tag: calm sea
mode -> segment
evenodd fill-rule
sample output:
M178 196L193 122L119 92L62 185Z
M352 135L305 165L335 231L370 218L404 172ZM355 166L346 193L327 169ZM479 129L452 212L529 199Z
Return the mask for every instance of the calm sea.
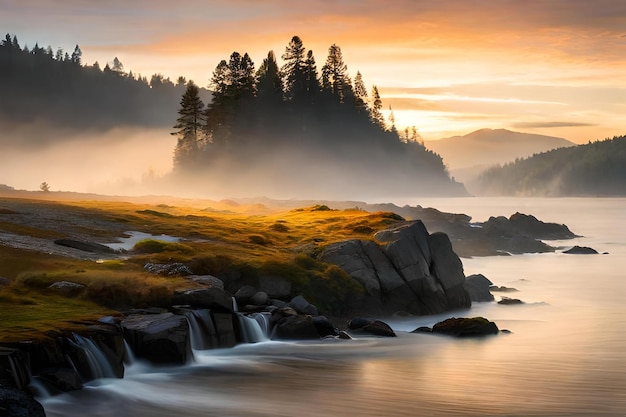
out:
M503 294L524 300L524 305L500 305L496 303L475 303L470 310L402 320L385 319L398 332L398 338L360 338L352 341L280 343L270 342L238 346L232 349L196 352L196 362L189 367L161 368L133 365L123 380L103 380L74 393L41 400L49 417L95 416L112 417L163 416L247 416L290 416L626 416L626 199L559 199L469 198L410 201L445 211L468 213L477 221L485 220L491 215L532 214L542 220L567 224L572 231L585 237L551 244L570 248L575 244L593 247L606 255L581 255L549 254L463 259L465 274L482 273L498 285L517 288L518 292ZM452 316L483 316L512 332L482 339L458 339L407 332Z

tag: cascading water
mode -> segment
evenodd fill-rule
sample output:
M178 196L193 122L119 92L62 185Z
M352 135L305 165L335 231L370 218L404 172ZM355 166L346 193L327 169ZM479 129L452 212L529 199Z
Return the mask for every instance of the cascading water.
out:
M111 365L106 356L103 352L91 339L80 336L81 335L74 334L75 345L80 348L84 352L87 363L94 379L101 378L115 378L116 376Z
M242 341L245 343L255 343L267 341L269 340L258 321L255 318L246 316L242 314L238 313L237 316L240 325Z
M189 324L192 349L197 350L203 350L218 347L218 337L210 310L206 309L200 309L198 310L190 310L185 313Z
M248 316L252 318L257 321L267 341L269 338L272 330L270 321L271 313L265 312L254 313Z

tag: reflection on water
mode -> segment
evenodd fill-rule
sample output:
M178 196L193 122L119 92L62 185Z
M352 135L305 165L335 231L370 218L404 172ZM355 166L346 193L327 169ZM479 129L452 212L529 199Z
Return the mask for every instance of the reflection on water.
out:
M626 416L626 319L623 303L626 292L623 269L626 264L626 233L618 237L626 220L626 213L617 213L616 206L626 202L612 200L597 208L599 213L612 213L601 221L589 211L562 220L576 232L581 228L589 229L584 217L593 218L593 235L580 242L601 249L613 241L609 255L581 256L554 254L463 259L466 274L482 272L497 285L505 285L519 290L514 296L527 302L522 305L504 306L493 303L476 303L470 311L400 320L387 320L400 336L392 339L370 338L347 341L288 343L266 342L219 350L196 352L196 364L182 368L132 367L124 380L106 380L84 390L43 401L48 417L94 416L109 417L166 416L420 416ZM406 333L420 326L432 324L448 316L485 316L512 332L482 339L454 339L436 335ZM559 210L558 200L552 200L552 210ZM543 202L542 210L547 211L550 204Z

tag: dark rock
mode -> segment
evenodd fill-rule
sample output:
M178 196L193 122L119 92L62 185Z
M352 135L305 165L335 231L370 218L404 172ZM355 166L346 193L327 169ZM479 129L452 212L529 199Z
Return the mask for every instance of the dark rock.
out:
M519 291L515 288L503 286L491 286L490 289L490 291L495 292L516 292Z
M222 290L217 288L204 288L206 289L189 290L182 293L176 294L172 297L172 303L176 305L188 305L194 308L202 308L222 312L233 312L233 307L232 298L229 294Z
M472 301L479 302L486 302L494 300L494 296L491 294L490 289L493 283L482 274L475 274L467 277L464 283L464 287L469 294Z
M255 288L249 285L245 285L240 288L235 292L234 297L238 304L243 305L250 303L251 299L257 291Z
M106 254L114 253L115 251L107 246L98 243L81 241L72 239L58 239L53 242L58 245L72 248L87 252L93 253L97 253Z
M3 417L45 417L45 412L43 406L32 397L24 391L13 388L2 386L0 386L0 415Z
M290 300L289 306L299 313L306 314L311 316L315 316L319 315L317 308L313 305L308 302L305 298L299 295Z
M378 336L391 337L396 337L396 334L388 324L378 320L372 322L359 329L363 332Z
M563 251L563 253L568 254L598 254L598 253L595 249L588 247L582 247L577 245L566 251Z
M372 323L374 320L369 319L360 317L358 317L351 319L348 323L348 329L352 330L356 330L361 329L366 326Z
M346 332L342 330L337 332L337 337L338 339L347 340L352 340L352 337Z
M250 301L252 305L257 306L263 306L267 305L269 301L269 297L268 294L262 291L258 291L260 292L256 292L251 298Z
M570 231L568 227L562 224L550 223L546 223L531 215L527 215L518 212L510 216L509 220L511 224L519 234L537 239L548 240L558 240L571 239L578 236Z
M505 297L501 297L503 298L499 301L498 300L498 304L507 305L514 305L523 304L524 302L519 299Z
M57 389L63 392L67 392L82 389L82 378L73 368L56 368L48 368L42 369L39 373L39 377Z
M450 241L447 235L443 233L433 233L428 238L429 245L431 250L434 272L442 286L445 294L447 303L444 307L446 310L462 308L469 308L471 305L471 299L464 287L465 277L461 260L454 252Z
M272 299L270 300L271 306L273 306L278 308L282 308L290 306L288 305L290 304L282 300L276 299Z
M216 288L224 290L224 282L218 278L214 276L210 275L190 275L186 277L194 282L205 286L211 288Z
M271 339L284 340L296 340L319 339L320 336L311 316L290 315L279 320L274 327L272 334Z
M156 275L165 276L184 276L193 275L187 266L181 263L158 264L152 263L148 263L144 265L144 269L148 272Z
M228 313L218 313L212 312L212 315L218 342L219 347L232 347L237 344L237 340L235 330L234 322L236 315Z
M473 318L450 318L435 324L432 329L432 332L460 337L477 336L481 336L493 334L497 334L499 330L496 324L482 317L475 317Z
M189 326L186 317L169 313L149 315L136 315L125 318L121 323L121 327L132 350L138 358L144 358L154 363L183 364L187 363L192 357L189 333Z
M337 330L328 319L324 316L316 316L311 318L314 325L320 337L333 336L337 336Z
M421 326L411 332L412 333L432 333L432 328L425 326Z

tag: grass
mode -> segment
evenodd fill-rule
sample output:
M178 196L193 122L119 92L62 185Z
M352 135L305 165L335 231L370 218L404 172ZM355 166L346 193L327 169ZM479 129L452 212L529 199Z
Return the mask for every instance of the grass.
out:
M326 206L305 207L292 210L276 210L258 205L253 206L239 205L229 202L208 206L206 201L164 202L149 204L118 201L71 201L59 202L0 199L0 207L18 211L34 207L67 214L67 224L63 226L94 240L122 235L124 230L137 230L155 235L164 234L181 238L178 243L160 241L156 238L139 241L125 260L114 260L97 263L0 246L0 277L7 277L11 284L0 289L0 341L31 338L48 330L65 329L124 308L165 305L174 290L191 287L191 283L183 278L159 277L143 272L144 263L184 262L195 274L211 274L240 287L247 283L254 285L263 274L283 277L291 283L294 294L302 294L323 310L337 311L349 293L363 290L358 284L337 267L316 260L315 256L327 244L352 238L367 239L378 231L402 219L392 213L370 213L359 210L336 210ZM58 232L12 223L0 213L0 229L27 236L55 239ZM70 296L62 296L47 287L55 281L70 281L85 285L84 289ZM109 229L98 226L89 231L89 222L73 222L72 215L115 225Z

